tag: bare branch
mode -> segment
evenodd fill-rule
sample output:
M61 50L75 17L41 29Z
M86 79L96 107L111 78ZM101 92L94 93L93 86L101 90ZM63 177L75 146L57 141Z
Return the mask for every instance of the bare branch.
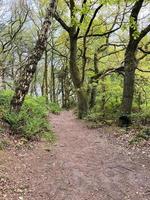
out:
M122 65L121 67L115 68L111 68L99 73L98 73L95 75L91 77L91 81L94 81L100 78L104 78L104 77L113 73L118 73L122 75L124 75L124 68Z
M137 24L138 16L139 13L141 8L144 1L145 0L137 0L139 1L135 1L137 2L135 3L130 16L130 20L132 20L133 19L135 24ZM131 24L130 27L129 32L131 40L135 39L134 38L134 34L136 27L135 28L133 24Z
M84 12L81 16L79 25L80 24L81 25L84 19L85 15ZM83 0L82 7L83 8L87 1L88 0ZM79 26L76 33L76 36L78 36L80 30Z
M143 70L139 68L136 69L142 72L149 73L150 73L150 71L148 70Z
M56 20L57 21L58 21L63 28L68 32L70 32L70 29L67 25L62 19L57 12L55 12L54 17Z
M10 35L10 40L9 40L4 44L2 46L2 50L1 51L5 53L6 51L7 53L7 49L4 48L8 48L12 43L13 40L14 42L14 40L19 32L20 32L23 26L26 21L28 16L29 10L27 10L27 11L23 20L24 21L19 20L20 23L19 26L15 32L15 33L12 34L14 35ZM15 20L11 25L11 30L13 25L14 24L17 22Z
M138 43L139 42L143 39L143 36L144 38L149 31L150 33L150 23L146 28L142 30L138 38L137 39Z
M102 4L100 5L96 8L94 13L90 21L85 34L85 38L87 36L89 32L93 22L98 12L103 5Z
M150 54L150 51L145 50L140 47L138 47L139 50L145 54Z

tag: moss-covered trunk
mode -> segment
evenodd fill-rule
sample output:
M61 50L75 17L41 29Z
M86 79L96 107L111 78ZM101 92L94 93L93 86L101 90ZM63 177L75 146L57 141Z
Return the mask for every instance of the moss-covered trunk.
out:
M90 92L90 97L89 106L91 110L95 105L96 103L97 90L97 86L92 86L92 88Z
M139 33L138 26L138 16L143 4L144 0L137 0L135 3L131 12L130 18L129 37L129 41L126 49L124 63L124 69L125 73L124 78L123 92L122 105L121 115L119 119L120 119L120 124L123 125L127 126L130 124L131 120L131 116L133 98L134 92L135 72L135 69L136 71L138 65L138 61L136 57L136 53L140 42L146 35L150 30L150 25L149 25L140 32ZM138 35L135 34L138 32Z
M74 31L73 29L70 33L70 71L72 80L75 87L78 101L78 117L81 118L82 118L87 114L88 110L88 101L87 94L83 86L83 82L81 80L79 68L77 66L77 39L74 34L73 31Z
M135 70L137 67L137 62L135 57L130 55L128 56L127 57L125 61L125 68L124 83L123 92L122 109L122 114L125 115L129 116L131 114L132 108L133 99L134 91L135 74Z

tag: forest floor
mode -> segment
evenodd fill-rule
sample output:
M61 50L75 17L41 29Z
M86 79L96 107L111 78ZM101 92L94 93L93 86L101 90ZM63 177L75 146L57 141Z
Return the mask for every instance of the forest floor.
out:
M59 115L50 115L50 121L53 125L53 129L57 138L56 143L50 144L47 142L34 142L22 147L12 148L0 151L0 200L150 200L150 151L149 144L145 149L141 148L134 148L128 147L127 143L120 140L118 136L114 134L115 130L111 127L104 127L93 129L88 128L86 122L76 119L72 112L68 111L64 111Z

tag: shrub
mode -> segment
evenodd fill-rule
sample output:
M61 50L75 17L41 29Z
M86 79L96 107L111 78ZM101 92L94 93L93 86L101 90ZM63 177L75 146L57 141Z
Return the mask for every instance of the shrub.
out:
M0 106L5 107L7 107L9 104L13 94L14 93L10 90L1 90L0 93Z
M89 112L87 116L84 118L88 121L95 122L99 122L102 118L101 114L97 112L91 112L93 111Z
M60 106L56 103L52 102L51 101L48 105L51 113L55 114L59 114L61 110Z
M11 129L14 134L18 134L19 136L24 137L29 140L44 136L42 135L46 135L48 139L49 138L54 139L53 134L51 130L51 127L47 119L48 112L50 111L54 113L59 112L60 110L58 105L52 104L46 104L46 101L44 97L35 97L27 96L22 107L20 112L18 113L10 112L9 109L9 104L12 96L12 92L4 91L0 93L0 106L2 114L2 118L10 125ZM48 137L47 135L52 135Z
M150 107L146 107L148 108L141 108L143 109L139 112L136 112L132 114L132 118L135 122L145 125L150 123Z

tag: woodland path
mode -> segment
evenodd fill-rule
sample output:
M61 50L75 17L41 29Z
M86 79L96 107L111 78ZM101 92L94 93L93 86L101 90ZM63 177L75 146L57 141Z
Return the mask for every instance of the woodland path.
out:
M108 139L108 136L103 129L88 129L85 123L75 118L71 111L64 111L59 115L51 115L50 120L57 137L57 142L51 148L43 143L39 144L32 150L25 150L13 152L6 152L0 155L2 158L0 165L0 176L4 171L2 183L5 190L0 193L0 199L3 200L150 200L150 166L148 161L147 164L140 162L128 155L128 150L116 144L116 145Z

